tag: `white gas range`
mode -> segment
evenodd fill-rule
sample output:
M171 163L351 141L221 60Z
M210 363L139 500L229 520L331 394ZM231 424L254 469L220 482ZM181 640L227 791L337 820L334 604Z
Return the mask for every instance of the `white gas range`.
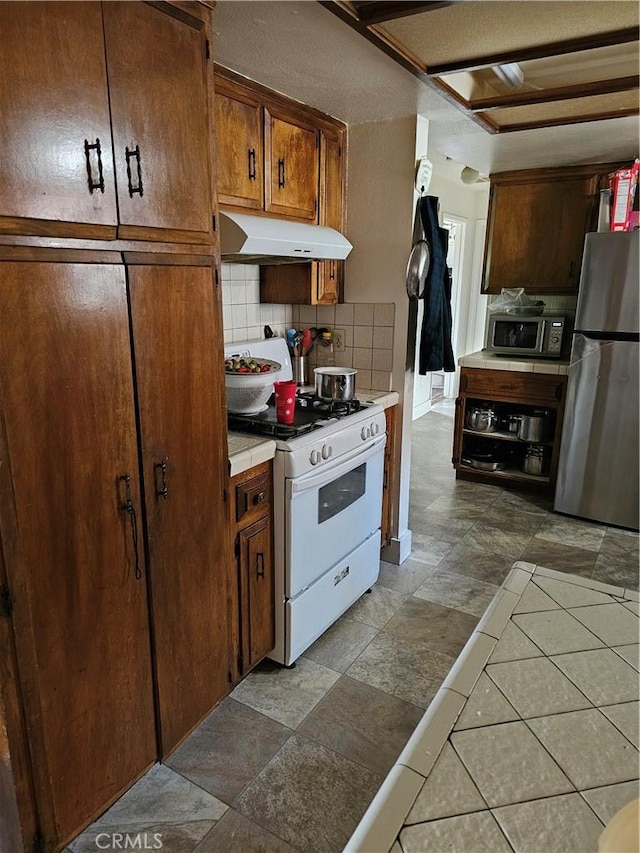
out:
M274 545L276 608L276 643L269 657L285 665L291 664L376 581L379 573L380 535L384 450L386 439L384 410L378 405L354 402L330 407L304 394L296 407L295 421L291 427L278 424L273 406L255 416L229 415L229 430L269 436L275 440L277 449L274 461ZM282 338L225 345L225 355L249 355L277 360L284 366L276 379L289 379L292 375L288 350Z

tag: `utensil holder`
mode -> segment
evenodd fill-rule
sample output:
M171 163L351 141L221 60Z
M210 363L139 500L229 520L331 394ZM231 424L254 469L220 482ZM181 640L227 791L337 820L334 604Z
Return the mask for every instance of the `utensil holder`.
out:
M297 386L304 386L309 384L308 375L308 362L306 356L294 356L291 360L293 378Z

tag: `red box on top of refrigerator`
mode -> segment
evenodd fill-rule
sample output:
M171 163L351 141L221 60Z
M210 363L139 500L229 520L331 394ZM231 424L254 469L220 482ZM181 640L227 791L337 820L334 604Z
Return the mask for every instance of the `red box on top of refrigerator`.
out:
M640 162L637 158L631 168L619 169L613 174L612 183L612 203L610 225L610 231L623 231L630 230L630 220L635 190L638 180Z

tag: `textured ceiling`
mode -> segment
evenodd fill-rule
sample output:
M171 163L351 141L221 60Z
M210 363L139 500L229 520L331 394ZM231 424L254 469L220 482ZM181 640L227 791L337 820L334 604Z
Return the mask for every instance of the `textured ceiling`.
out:
M380 26L429 66L451 61L463 57L475 57L581 37L638 25L638 4L633 0L587 0L587 3L569 0L476 0L387 22ZM588 5L588 16L584 11Z
M365 123L421 114L430 119L429 134L430 144L443 154L486 173L511 169L573 164L632 158L638 154L638 123L637 116L491 136L432 89L405 70L316 2L291 0L219 0L214 15L216 61L267 86L315 107L348 123ZM515 0L510 4L519 9L522 23L526 26L526 16L521 13L529 4ZM573 7L590 6L598 0L572 0Z

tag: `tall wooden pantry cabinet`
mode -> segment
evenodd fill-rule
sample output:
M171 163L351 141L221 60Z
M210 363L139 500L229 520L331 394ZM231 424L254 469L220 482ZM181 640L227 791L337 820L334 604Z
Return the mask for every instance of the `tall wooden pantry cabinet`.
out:
M217 236L213 230L210 11L205 4L134 2L44 2L0 4L0 558L0 851L59 851L157 761L170 753L230 689L231 669L228 617L228 472Z

